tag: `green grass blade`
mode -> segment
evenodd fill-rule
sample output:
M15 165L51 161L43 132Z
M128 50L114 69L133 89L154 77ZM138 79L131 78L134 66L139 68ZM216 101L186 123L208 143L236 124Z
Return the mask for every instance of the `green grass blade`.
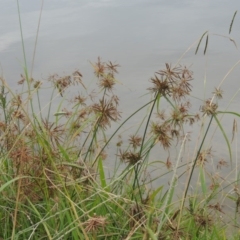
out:
M158 239L155 235L153 231L148 227L147 226L147 230L152 240L157 240Z
M208 44L208 40L209 36L207 34L206 40L204 52L204 56L206 53L206 52Z
M65 159L69 162L70 162L70 159L68 154L65 150L60 144L58 147L64 158Z
M48 237L48 239L52 239L50 232L50 230L49 230L47 225L42 217L40 213L31 201L30 200L28 201L33 210L39 218L41 223L42 223Z
M209 32L207 30L201 37L198 44L196 49L195 53L196 55L198 51L202 40L204 36Z
M204 195L205 196L206 196L207 190L205 178L203 167L201 165L200 170L200 178L202 191Z
M220 122L216 116L217 115L213 115L213 116L219 127L222 133L227 144L230 157L231 164L232 166L232 153L230 144L226 134Z
M17 0L18 13L19 21L20 28L21 40L23 53L24 59L25 70L24 68L25 72L27 81L29 80L28 77L27 65L26 54L25 50L24 41L22 27L21 19L20 10L19 1Z
M98 160L98 165L100 180L102 188L106 188L107 184L105 176L105 174L103 166L102 158L100 156ZM107 190L109 190L108 188Z
M151 195L150 194L149 198L153 203L155 200L155 198L158 193L162 191L163 187L164 186L161 186L157 188L157 189L153 191Z
M235 11L235 12L232 19L229 30L229 35L231 33L232 27L237 13L237 11Z
M26 176L19 176L17 177L13 179L12 179L4 184L0 187L0 192L1 192L7 187L11 184L16 181L24 178L29 178Z
M157 112L159 112L160 106L161 94L158 94L157 101Z
M240 114L235 112L229 111L218 111L218 113L221 113L226 114L224 113L228 114L237 115L235 116L240 117Z

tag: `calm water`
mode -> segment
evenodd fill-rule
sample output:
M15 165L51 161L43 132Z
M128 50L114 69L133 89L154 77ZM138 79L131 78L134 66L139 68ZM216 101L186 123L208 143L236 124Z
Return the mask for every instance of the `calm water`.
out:
M94 79L89 61L94 62L99 55L104 60L115 61L121 65L120 73L118 79L124 84L118 87L124 117L129 115L136 108L146 102L146 98L141 98L150 84L148 80L153 76L154 72L164 67L165 62L176 63L182 54L208 30L210 34L207 55L203 56L203 45L200 49L199 54L195 55L196 44L189 50L180 63L191 67L195 78L193 84L194 88L193 96L204 99L212 96L212 92L235 63L240 60L240 55L233 43L226 38L213 35L218 34L229 37L228 31L233 14L240 6L239 0L228 1L224 0L204 0L200 1L194 0L171 1L155 0L84 0L77 1L65 0L46 0L44 3L34 67L33 77L43 80L53 73L66 74L78 69L82 72L86 84ZM18 17L17 12L17 2L13 0L0 0L0 62L3 74L9 84L14 88L22 72L23 59ZM20 7L26 52L29 68L31 65L34 45L40 9L42 1L20 0ZM239 64L223 83L224 95L222 109L227 106L231 98L240 88L240 66ZM240 17L238 12L233 27L231 36L240 48ZM219 131L216 135L218 150L223 148L223 153L218 151L217 155L228 158L226 146ZM240 97L239 93L233 100L228 110L239 111ZM232 119L225 118L223 122L224 126L232 125ZM196 110L198 110L201 101L192 98ZM226 131L231 134L231 127ZM204 88L204 78L207 82ZM166 160L164 155L161 160ZM177 150L175 154L174 160L177 155Z

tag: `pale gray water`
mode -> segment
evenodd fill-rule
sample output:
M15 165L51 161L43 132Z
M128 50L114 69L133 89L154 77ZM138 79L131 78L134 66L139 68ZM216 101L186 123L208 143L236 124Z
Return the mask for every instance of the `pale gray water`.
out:
M121 65L119 79L124 85L118 87L124 117L128 116L132 111L146 102L146 98L140 98L146 91L150 84L148 80L153 76L154 72L164 67L165 62L175 64L180 57L208 29L210 33L207 55L203 56L203 43L197 56L194 54L196 47L196 43L182 59L181 64L192 65L191 69L194 73L195 79L193 83L194 88L193 95L202 99L212 96L212 92L235 63L240 60L240 55L233 43L226 38L213 35L214 33L227 36L231 20L234 13L240 6L239 0L228 1L224 0L204 0L200 1L194 0L173 1L153 0L89 0L81 1L59 0L45 0L42 16L34 67L33 77L43 80L47 78L49 74L56 73L62 74L71 72L78 69L83 73L85 84L93 80L92 69L88 61L95 62L99 55L105 61L110 60L115 61ZM15 87L22 71L23 58L17 10L17 2L13 0L0 0L0 62L3 74L10 86ZM30 69L39 15L42 1L19 0L27 59ZM231 98L240 88L240 65L238 65L223 84L224 98L222 108L227 106ZM228 159L226 145L220 132L218 130L214 144L218 143L217 154ZM238 12L233 27L231 36L240 47L240 17ZM240 98L239 93L234 99L229 109L233 111L239 111ZM223 122L224 126L230 126L227 131L230 135L232 120L226 118ZM195 109L198 110L201 101L192 99ZM172 160L176 160L178 149L173 155ZM204 79L206 75L206 85L204 88ZM159 159L166 161L165 156ZM129 123L134 124L137 120Z

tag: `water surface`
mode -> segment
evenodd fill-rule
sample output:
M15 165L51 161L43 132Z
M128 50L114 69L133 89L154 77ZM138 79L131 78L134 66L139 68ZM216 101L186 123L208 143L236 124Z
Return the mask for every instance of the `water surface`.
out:
M180 62L184 65L190 66L194 74L192 101L194 110L198 110L202 100L212 96L213 91L232 67L240 60L239 52L233 43L227 38L230 24L234 12L240 8L239 0L228 1L224 0L201 1L193 0L173 1L141 0L84 0L80 1L60 0L44 1L33 72L33 77L45 81L50 73L68 74L77 69L82 72L86 86L94 79L89 61L94 62L100 55L105 62L109 60L121 64L120 73L117 77L122 84L117 87L121 102L121 109L123 113L123 118L127 116L138 107L144 104L149 97L142 97L150 85L149 80L156 70L163 69L166 62L175 64L186 50L189 49ZM0 0L0 62L3 75L11 87L17 87L16 82L20 79L20 75L23 71L23 57L17 5L17 1L9 0ZM24 41L28 66L31 70L32 60L41 5L42 1L19 0ZM232 97L240 88L239 76L240 68L238 64L235 69L229 75L223 85L224 92L223 109L227 106ZM209 43L206 56L203 55L204 45L200 46L198 55L194 55L199 38L205 31L209 31ZM237 14L230 37L239 45L240 41L240 18ZM226 145L220 131L216 133L218 148L224 151L215 154L228 158ZM239 111L240 98L238 93L231 103L229 110ZM223 126L230 126L233 119L223 118ZM175 151L173 161L177 158L178 149ZM139 120L135 119L130 122L130 126ZM166 156L161 154L160 160L165 160ZM231 134L231 126L226 133ZM222 37L213 34L223 35Z

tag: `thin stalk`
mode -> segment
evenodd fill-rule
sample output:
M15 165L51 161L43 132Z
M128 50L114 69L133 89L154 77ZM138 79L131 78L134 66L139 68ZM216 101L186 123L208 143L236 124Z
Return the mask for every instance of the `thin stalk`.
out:
M153 111L153 110L155 106L155 104L159 95L159 93L157 93L153 101L153 102L147 121L146 126L144 132L142 141L140 149L140 154L139 152L140 158L143 150L143 147L146 136L147 131L149 124ZM141 167L139 163L134 169L135 175L133 184L132 189L133 187L132 198L133 198L134 191L136 183L137 183L139 189L138 175L139 171L141 168L142 164L141 163ZM140 197L141 197L141 193L140 192ZM140 189L138 190L140 191ZM139 168L140 166L140 169Z
M85 139L85 140L82 145L80 150L79 151L77 155L79 157L85 145L86 144L89 137L91 133L91 132L90 130L86 138ZM97 124L98 120L99 119L97 119L95 124L93 125Z
M18 13L19 21L20 28L21 38L22 47L23 51L24 61L25 68L27 69L27 64L25 50L24 42L23 37L22 25L21 20L20 11L19 0L17 0ZM27 76L26 74L26 78L29 85L28 76L28 74Z
M51 106L52 104L53 95L55 91L55 88L54 88L51 95L50 100L48 112L47 119L48 121L50 117Z
M38 23L37 30L36 38L35 40L34 51L32 61L31 71L30 74L30 78L32 78L32 76L34 64L36 52L36 48L38 39L39 29L40 29L41 17L43 8L44 0L42 0L42 2L40 12Z
M153 104L150 111L148 119L146 125L144 132L142 141L140 151L140 156L141 156L143 149L143 147L147 131L149 124L152 114L154 107L156 103L157 99L159 95L159 93L157 94L156 95L153 101Z
M28 93L29 97L28 95L30 101L30 105L31 107L32 113L34 112L33 107L31 92L30 85L30 80L28 74L28 70L26 57L24 41L23 37L23 33L21 19L20 11L19 0L17 0L18 13L20 29L21 39L23 53L24 61L24 71L27 83L28 89Z
M90 151L93 144L93 142L96 136L99 126L99 120L97 124L97 125L94 130L92 139L90 144L89 145L88 149L85 156L84 161L85 162Z
M184 204L187 194L190 184L193 173L194 170L197 162L197 160L200 154L203 144L205 141L205 139L209 130L211 123L213 119L214 115L212 115L207 128L202 141L197 153L196 157L193 163L189 177L187 184L187 186L185 190L184 195L182 207L184 206Z
M159 219L159 223L157 231L156 236L158 236L160 232L165 221L164 220L165 216L168 215L168 207L172 198L172 191L174 190L177 179L176 174L177 176L177 170L179 165L183 150L187 137L188 134L185 135L185 136L179 152L178 159L177 159L175 167L173 169L173 174L171 182L168 190L167 193L166 199L163 207L163 211L161 215L161 218Z
M41 105L40 100L39 91L37 89L37 96L38 100L39 112L42 119L42 117Z
M22 183L22 179L21 177L18 181L17 188L16 201L15 210L14 208L13 224L12 231L11 240L14 240L15 239L15 235L17 223L17 217L19 208L19 204L21 189ZM21 175L22 173L22 155L20 158L20 164L17 175Z

